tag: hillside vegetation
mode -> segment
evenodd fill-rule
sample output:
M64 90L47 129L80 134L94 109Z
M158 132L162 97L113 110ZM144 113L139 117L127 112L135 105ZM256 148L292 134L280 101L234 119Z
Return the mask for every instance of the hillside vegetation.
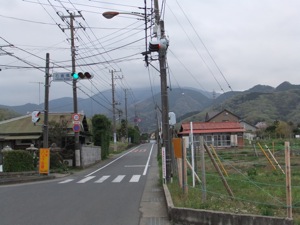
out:
M1 121L13 118L19 116L20 116L20 114L8 109L3 108L1 109L0 107L0 121Z
M231 96L221 101L217 99L211 106L205 109L200 113L196 114L185 119L185 120L198 121L203 121L205 117L206 112L213 111L220 111L223 109L227 109L240 117L244 120L254 125L258 122L266 122L270 124L277 120L299 124L300 122L300 89L299 85L293 85L287 82L284 82L275 89L268 86L263 86L259 85L244 92L240 92L232 93ZM218 98L225 98L222 95Z
M231 91L217 96L219 96L213 100L213 93L206 93L200 90L188 88L177 88L169 89L168 95L169 103L169 111L175 113L179 127L182 121L204 121L207 112L215 111L219 112L226 109L238 116L245 121L254 125L258 122L265 122L269 125L273 123L277 120L287 122L291 122L295 125L300 124L300 85L293 85L288 82L284 82L275 88L265 85L257 85L243 92ZM136 92L139 98L134 102L128 101L127 107L129 124L137 125L143 133L155 131L161 119L161 96L159 92L152 93L140 88ZM0 108L4 108L0 112L0 120L11 118L19 115L23 115L38 108L43 110L43 105L27 104L20 106L0 106ZM112 115L108 109L112 106L104 107L88 99L79 99L78 102L79 109L85 113L87 117L91 117L96 113L105 115L111 119ZM49 101L50 112L72 112L73 105L72 98L62 98ZM117 108L123 112L125 112L125 103L121 101ZM106 99L110 99L109 94L112 93L106 92ZM126 118L124 113L120 119ZM92 99L98 99L97 94Z

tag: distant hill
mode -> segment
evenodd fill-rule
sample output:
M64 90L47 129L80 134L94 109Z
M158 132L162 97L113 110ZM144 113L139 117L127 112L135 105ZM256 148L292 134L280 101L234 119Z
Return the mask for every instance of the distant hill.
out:
M176 113L177 122L186 121L204 121L206 112L215 111L219 111L226 109L232 112L248 122L254 124L263 121L271 124L275 120L281 120L296 123L300 123L300 85L295 85L288 82L284 82L275 88L265 85L257 85L245 91L233 91L222 94L217 94L215 99L212 98L213 94L190 88L175 88L168 91L169 107L169 111ZM137 124L142 132L150 132L157 128L157 121L161 121L160 87L155 87L151 90L141 88L127 91L127 106L128 120L130 124L134 124L137 120L141 121ZM88 99L78 98L78 112L83 111L89 118L96 114L103 114L112 118L111 89L97 94ZM13 117L26 114L35 110L43 110L44 105L26 104L21 106L0 106L0 116L0 120L8 119L7 114ZM49 101L49 106L50 112L73 112L73 98L61 98ZM116 90L117 113L116 117L118 121L125 118L125 99L124 90Z
M203 112L193 116L193 120L204 120L205 115L207 111L214 110L220 111L225 108L230 111L239 116L244 120L255 125L258 122L264 121L270 124L276 120L280 120L288 122L292 122L296 124L300 123L300 85L295 85L285 82L274 88L268 86L264 86L258 85L246 91L232 94L231 96L221 101L216 100L217 104L215 104L207 109ZM218 98L225 98L222 95ZM187 118L187 120L191 120L191 118Z

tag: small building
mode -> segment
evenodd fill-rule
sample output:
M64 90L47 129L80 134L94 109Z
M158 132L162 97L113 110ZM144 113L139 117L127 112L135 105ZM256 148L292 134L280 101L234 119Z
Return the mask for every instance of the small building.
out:
M245 130L239 122L193 122L192 127L193 125L193 136L202 136L207 145L212 145L217 148L241 147L244 145L243 138L243 134ZM191 126L189 122L187 123L182 123L180 130L178 135L183 136L189 136L191 132Z
M208 122L239 122L244 129L245 130L243 135L245 140L246 139L252 141L256 136L257 127L247 122L237 115L236 115L228 110L225 109L220 112L210 112L206 114L205 121Z
M14 149L25 149L31 146L32 144L36 147L42 147L43 135L43 128L44 114L40 114L40 119L38 123L34 124L32 120L31 114L19 117L18 117L0 122L0 149L5 148L3 147L8 146ZM48 118L49 123L52 121L61 124L63 123L65 126L65 132L67 137L73 137L74 133L73 126L74 126L73 119L73 113L49 113ZM87 121L85 115L81 114L78 121L80 128L79 135L80 143L84 144L89 141L90 134L89 133ZM50 145L53 143L49 143L49 147Z

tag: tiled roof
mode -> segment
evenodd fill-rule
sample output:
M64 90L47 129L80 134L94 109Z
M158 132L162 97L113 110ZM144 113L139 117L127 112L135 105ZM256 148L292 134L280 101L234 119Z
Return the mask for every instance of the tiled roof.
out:
M241 126L239 122L193 122L193 133L199 133L197 134L204 133L218 133L239 132L243 132L245 131L243 127ZM181 129L179 133L180 134L186 134L190 133L190 123L184 123L181 125Z
M28 115L15 118L9 120L1 121L0 124L0 135L15 134L40 134L43 132L43 128L44 114L41 113L39 117L40 117L40 121L34 125L34 124L31 120L31 115ZM72 118L72 113L49 113L48 119L49 123L51 121L59 122L63 120L68 122L67 125L69 129L72 129L73 125ZM83 122L84 116L80 116L80 121Z

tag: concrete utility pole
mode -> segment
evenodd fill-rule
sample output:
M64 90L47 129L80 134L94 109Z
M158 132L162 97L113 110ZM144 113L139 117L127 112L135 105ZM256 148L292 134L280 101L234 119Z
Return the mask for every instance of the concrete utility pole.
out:
M48 52L46 55L46 63L45 80L45 89L44 112L44 116L43 133L43 148L47 148L49 147L48 140L48 132L49 128L48 123L49 103L49 78L50 76L49 71L50 57Z
M126 142L128 142L128 118L127 103L127 90L129 89L124 89L125 95L125 118L126 132Z
M118 150L117 149L116 142L117 142L116 127L116 109L115 105L117 104L115 100L115 87L114 80L117 79L122 79L122 77L116 77L114 76L114 72L117 72L114 70L110 70L111 74L112 82L112 99L113 115L113 133L114 147L114 151Z
M74 30L77 28L81 28L85 29L82 27L74 27L74 21L75 17L82 17L82 15L73 15L73 13L69 13L69 16L60 16L63 21L64 21L65 18L69 18L70 20L70 27L66 29L70 29L71 35L71 48L72 66L72 74L76 72L76 66L75 62L76 50L74 38ZM77 88L76 86L77 80L73 79L72 90L73 88L73 102L74 114L77 113L78 113L77 96ZM80 160L81 158L81 148L79 142L79 132L74 132L75 144L75 151L78 150L80 150ZM64 29L61 28L63 32L64 32ZM80 162L81 164L81 159Z
M168 113L169 109L168 102L167 78L166 67L166 49L163 49L159 51L160 76L161 84L161 93L162 115L162 122L163 144L164 148L165 146L166 154L166 182L170 182L171 178L172 168L171 147L170 149L169 127L169 118ZM159 7L158 0L155 0L154 2L155 22L158 27L158 31L156 31L160 33L157 36L158 39L165 39L165 36L164 21L160 19L159 11Z

